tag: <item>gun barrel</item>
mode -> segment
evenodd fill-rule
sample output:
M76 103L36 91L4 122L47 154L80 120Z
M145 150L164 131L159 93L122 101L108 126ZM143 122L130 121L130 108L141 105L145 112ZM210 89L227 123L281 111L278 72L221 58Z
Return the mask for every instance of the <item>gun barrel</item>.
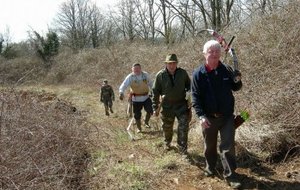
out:
M230 48L230 54L233 59L233 65L234 63L233 67L234 65L234 70L239 70L238 64L238 60L234 49L232 48Z
M162 95L161 98L160 104L159 105L155 112L156 112L158 115L160 111L162 106L162 102L164 101L165 95Z

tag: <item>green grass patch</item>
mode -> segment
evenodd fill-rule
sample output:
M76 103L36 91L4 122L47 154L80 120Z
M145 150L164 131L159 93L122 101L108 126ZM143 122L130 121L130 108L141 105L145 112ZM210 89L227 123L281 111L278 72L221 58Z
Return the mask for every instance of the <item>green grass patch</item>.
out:
M120 182L120 188L123 189L134 190L147 189L147 183L145 179L147 174L144 168L133 163L123 162L114 167L111 171L111 175L114 177L116 177L117 176Z

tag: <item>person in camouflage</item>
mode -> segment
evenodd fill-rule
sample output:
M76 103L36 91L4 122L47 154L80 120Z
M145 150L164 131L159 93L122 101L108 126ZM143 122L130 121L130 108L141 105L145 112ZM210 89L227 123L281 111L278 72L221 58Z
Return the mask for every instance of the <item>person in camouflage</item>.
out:
M178 121L178 130L177 141L178 149L181 154L187 154L188 131L189 121L189 110L186 95L190 90L191 81L188 74L184 69L177 67L178 62L176 54L170 54L166 56L165 66L166 67L158 72L155 79L152 90L153 90L153 105L154 115L158 116L161 112L162 126L164 134L164 143L166 151L172 149L171 145L173 134L173 126L176 117ZM161 111L157 110L161 106Z
M113 113L113 108L112 110L113 103L111 102L115 100L115 98L113 88L109 85L107 80L105 78L104 80L100 90L100 100L104 105L105 109L105 113L108 117L110 115L109 112Z

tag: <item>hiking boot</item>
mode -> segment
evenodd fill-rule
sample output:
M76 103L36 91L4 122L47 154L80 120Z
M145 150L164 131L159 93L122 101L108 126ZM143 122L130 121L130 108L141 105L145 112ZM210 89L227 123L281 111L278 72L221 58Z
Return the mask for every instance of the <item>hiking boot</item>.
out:
M185 154L181 155L182 162L183 161L190 163L191 163L191 159L189 155L188 154Z
M166 151L170 151L172 148L170 144L164 144L164 150Z
M146 127L149 128L150 128L149 122L151 115L151 114L147 112L145 118L144 122Z
M215 174L216 173L208 169L205 169L204 171L204 175L207 177L213 177Z
M230 187L234 189L238 189L242 186L240 182L235 178L233 177L227 177L226 179L225 177L226 181Z
M150 123L145 123L145 127L147 128L151 128L152 127L148 124Z
M112 109L113 108L110 108L110 112L113 113L114 113Z
M185 147L178 146L178 148L179 154L184 155L188 155L187 148Z
M137 130L139 134L140 131L141 133L142 128L141 130L141 120L136 120L137 129L139 130Z
M104 114L107 116L109 116L110 115L108 111Z

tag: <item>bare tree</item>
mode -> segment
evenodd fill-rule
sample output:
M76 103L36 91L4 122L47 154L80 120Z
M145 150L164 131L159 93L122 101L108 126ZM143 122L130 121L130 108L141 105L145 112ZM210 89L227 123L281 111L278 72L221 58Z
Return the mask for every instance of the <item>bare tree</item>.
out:
M154 42L156 33L155 24L158 17L158 12L159 10L155 8L154 0L145 0L148 2L149 12L149 23L151 30L151 38L152 42Z
M87 47L89 43L90 30L91 28L90 23L91 25L90 20L92 12L94 9L90 9L89 4L89 0L77 0L76 4L78 12L78 16L77 29L79 40L79 46L80 48Z
M0 55L1 55L4 45L4 41L3 36L4 35L0 34Z
M119 9L119 14L117 14L114 16L113 16L115 23L118 27L118 29L122 32L123 36L123 38L128 40L131 41L136 37L135 30L136 25L136 20L134 6L134 2L130 0L123 0L120 2Z
M201 12L203 19L205 29L206 28L210 28L210 27L216 30L220 30L224 27L231 23L230 22L230 21L232 9L234 2L234 0L224 0L226 1L220 0L209 0L205 1L201 0L192 0Z
M160 1L159 8L161 13L162 21L162 29L158 28L157 29L158 32L164 37L166 45L172 42L173 42L172 35L172 23L175 18L175 16L168 5L167 0L158 0ZM172 3L172 1L169 1L169 3Z
M90 36L92 47L95 48L99 47L102 41L103 42L104 40L104 35L106 27L105 26L105 18L100 12L99 8L94 4L91 7L91 12L89 20L90 22Z
M118 9L110 10L107 15L102 15L96 5L91 5L90 0L69 0L62 4L57 20L60 27L60 31L68 45L74 49L79 49L87 47L99 47L102 42L109 44L116 41L125 40L131 41L138 39L151 40L152 44L156 39L164 38L166 44L171 43L178 39L182 40L196 35L198 31L204 28L211 28L218 31L223 29L234 23L242 24L246 17L260 11L262 15L273 10L279 5L278 0L255 0L251 1L243 0L119 0Z
M134 1L137 12L137 27L136 31L139 36L143 39L148 40L150 39L153 43L154 41L156 32L155 29L155 25L157 18L158 9L155 9L154 4L154 0L136 0Z
M180 36L182 36L179 38L183 38L189 34L190 34L193 36L195 35L196 31L196 18L195 9L189 8L191 7L195 4L191 5L189 4L190 0L183 0L179 1L179 4L171 3L170 1L166 0L166 2L172 9L179 18L181 23L181 31L182 31ZM186 33L186 29L188 30Z
M201 0L197 1L199 0L192 0L199 9L202 15L203 19L204 27L206 28L210 27L209 26L208 18L207 18L209 14L203 3L203 1Z
M15 43L14 45L11 41L10 29L7 26L3 34L1 32L0 35L0 55L8 59L12 59L16 57L17 57L17 53L18 53L15 48Z
M91 26L90 25L91 23L89 19L91 18L92 10L94 10L95 9L90 9L89 6L90 1L88 0L67 0L69 1L63 3L56 19L56 23L58 24L60 33L62 34L65 40L67 45L76 50L77 49L81 49L88 46Z
M273 12L275 10L280 6L284 4L285 3L284 1L272 0L254 0L251 5L252 10L258 9L259 11L260 9L260 14L262 15ZM247 1L244 3L248 3Z

